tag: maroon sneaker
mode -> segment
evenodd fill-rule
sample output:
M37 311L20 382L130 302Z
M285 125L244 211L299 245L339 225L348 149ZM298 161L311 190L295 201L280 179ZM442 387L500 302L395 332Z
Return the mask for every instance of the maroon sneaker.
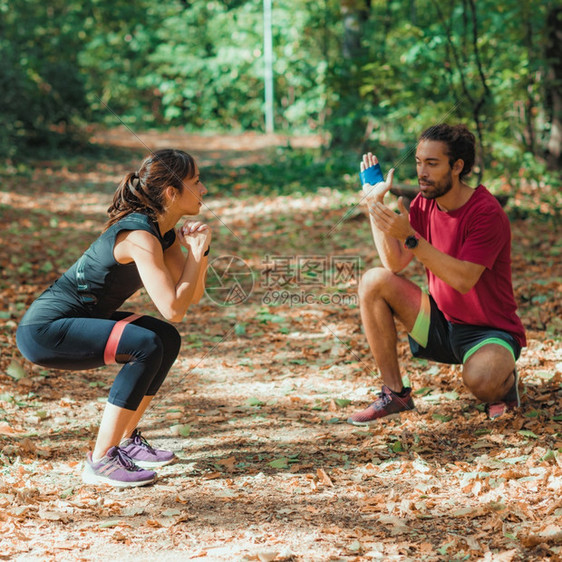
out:
M96 462L92 460L91 453L88 453L84 469L82 475L83 482L87 484L106 484L116 487L129 487L142 486L153 483L157 477L155 471L144 470L136 465L119 447L111 447L103 458Z
M490 419L494 419L503 415L509 411L513 411L521 406L518 386L519 380L516 368L514 371L514 376L515 380L513 385L502 401L488 404L486 406L486 410Z
M383 417L399 413L399 412L416 409L411 396L411 388L404 387L405 395L401 397L392 391L384 384L378 398L363 411L357 412L348 418L348 423L355 425L366 425Z
M175 454L171 451L154 449L142 435L138 429L135 429L131 437L123 441L119 446L133 461L138 466L144 468L155 468L164 466L173 462L176 458Z

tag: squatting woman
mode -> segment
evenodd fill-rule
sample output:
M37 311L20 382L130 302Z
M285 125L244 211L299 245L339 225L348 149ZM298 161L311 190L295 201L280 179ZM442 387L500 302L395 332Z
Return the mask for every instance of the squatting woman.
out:
M212 231L201 222L187 221L176 231L176 226L184 215L198 215L206 189L200 180L198 167L190 155L180 150L166 149L155 152L145 159L138 171L128 174L119 185L108 210L109 218L102 233L73 265L52 285L35 300L22 319L17 332L17 345L24 356L30 361L48 368L68 370L87 370L114 363L122 365L111 387L93 451L88 453L82 477L87 484L107 484L119 487L140 486L154 482L156 474L152 469L168 464L176 458L173 452L153 448L141 434L137 427L141 417L163 382L180 350L180 335L174 326L160 319L118 310L122 303L143 286L160 313L167 321L180 322L191 304L198 302L203 294Z

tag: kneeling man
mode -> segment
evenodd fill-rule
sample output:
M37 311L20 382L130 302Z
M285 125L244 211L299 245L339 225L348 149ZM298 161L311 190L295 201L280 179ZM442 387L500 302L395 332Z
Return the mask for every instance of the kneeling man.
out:
M524 328L517 314L511 279L511 232L508 218L494 196L482 185L472 189L463 179L471 171L475 158L475 137L466 127L441 124L429 128L420 136L416 153L416 167L420 192L411 204L409 215L400 199L398 213L384 205L384 196L392 186L394 170L390 170L386 180L372 185L365 182L363 189L368 203L373 238L383 266L365 272L359 287L362 323L371 349L384 383L378 398L364 410L353 414L348 421L356 425L367 424L385 416L414 408L411 389L403 386L398 360L395 318L408 330L411 351L414 356L444 363L463 365L463 381L476 397L486 403L489 416L493 418L519 406L518 381L515 363L526 342ZM429 295L410 281L398 275L414 257L426 267ZM377 163L376 157L370 153L363 156L361 164L362 175L373 170Z

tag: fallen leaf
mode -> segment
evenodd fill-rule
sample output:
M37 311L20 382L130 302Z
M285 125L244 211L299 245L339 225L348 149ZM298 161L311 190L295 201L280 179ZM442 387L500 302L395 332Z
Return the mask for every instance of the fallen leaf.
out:
M217 461L217 464L221 465L226 467L228 471L233 471L237 462L237 459L233 456L226 459L221 460Z
M526 430L521 430L517 432L523 436L530 437L536 439L537 439L540 437L533 432L534 431Z
M317 476L320 481L327 486L333 487L334 485L332 481L326 472L322 468L318 468L317 471Z
M181 510L172 508L164 511L163 511L161 515L165 517L170 517L177 516L181 514Z
M557 525L550 525L535 534L530 534L526 536L522 536L520 539L523 544L528 547L534 547L542 543L555 544L562 544L562 528Z
M22 365L18 362L16 360L12 360L6 370L6 374L13 378L14 380L18 381L26 377L26 372Z
M102 522L99 524L99 528L109 528L117 526L121 523L119 520L110 520Z
M284 457L277 459L270 462L267 464L273 468L283 469L288 467L288 459Z
M191 432L191 426L186 424L178 424L170 427L170 432L174 435L185 437L189 436Z
M6 435L10 435L18 433L21 433L21 431L18 431L13 428L8 422L0 422L0 434Z
M222 473L220 472L213 472L205 475L202 477L206 480L216 479L222 477Z

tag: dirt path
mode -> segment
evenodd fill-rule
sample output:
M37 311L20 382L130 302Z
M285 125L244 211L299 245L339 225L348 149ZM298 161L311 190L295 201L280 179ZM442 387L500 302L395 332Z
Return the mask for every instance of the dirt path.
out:
M31 298L80 252L100 228L110 193L107 188L123 172L123 165L65 167L54 164L39 166L30 191L7 185L1 190L2 248L2 312L0 319L0 558L18 560L238 560L282 561L389 560L561 560L562 416L562 353L560 347L560 264L532 244L551 238L550 224L514 223L516 289L530 342L519 363L525 392L523 411L491 422L463 386L458 368L412 361L402 332L400 352L405 374L416 388L416 410L366 429L347 426L345 417L367 402L380 385L361 330L354 278L329 278L322 287L305 279L284 288L292 302L272 302L264 275L268 257L316 256L330 276L337 260L361 258L361 269L374 262L365 216L357 214L334 230L351 202L335 190L301 197L296 209L286 197L259 197L241 202L226 197L212 202L216 255L240 255L254 272L254 290L247 300L235 306L219 306L207 297L179 326L183 339L182 352L141 428L158 445L176 451L180 461L159 471L159 480L151 487L123 491L83 486L79 477L82 460L89 450L115 368L75 373L43 370L22 360L13 344L16 325ZM257 138L189 138L173 136L142 141L149 145L188 142L210 163L215 155L232 163L264 160L271 139ZM131 147L131 137L119 130L97 140ZM130 307L155 314L142 293L133 300ZM78 184L91 186L75 196L71 192ZM416 266L409 272L421 279L423 270Z

